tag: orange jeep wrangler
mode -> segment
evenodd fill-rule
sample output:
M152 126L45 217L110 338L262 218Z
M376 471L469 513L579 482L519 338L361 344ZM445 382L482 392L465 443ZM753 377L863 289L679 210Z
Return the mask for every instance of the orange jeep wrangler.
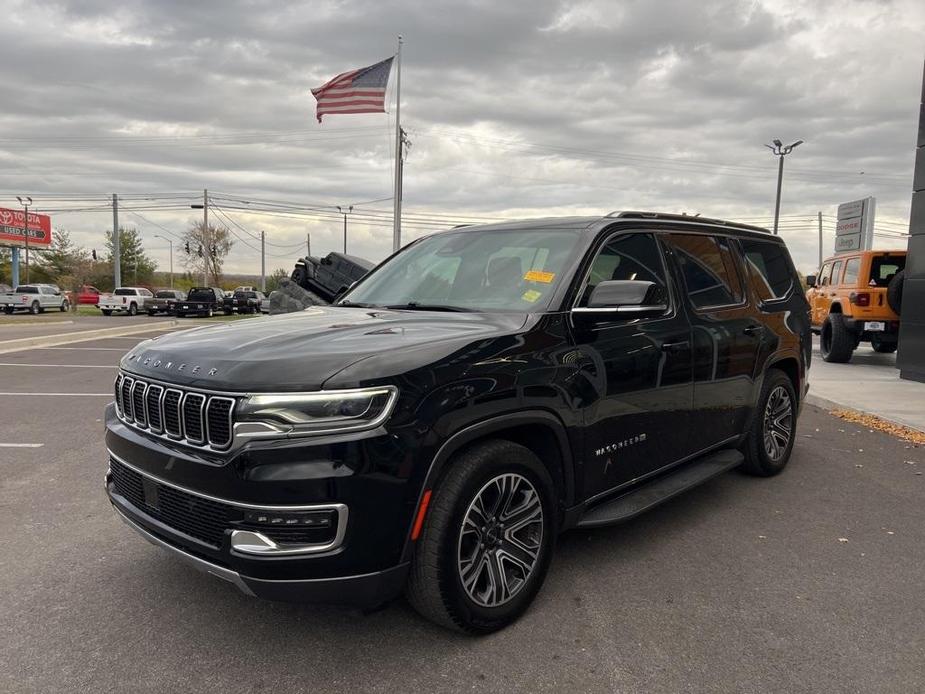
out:
M904 269L906 258L906 251L878 251L872 250L841 254L825 260L817 275L808 275L806 279L810 288L806 295L811 308L812 331L820 334L820 350L824 361L831 362L848 362L860 341L869 341L876 352L893 353L897 347Z

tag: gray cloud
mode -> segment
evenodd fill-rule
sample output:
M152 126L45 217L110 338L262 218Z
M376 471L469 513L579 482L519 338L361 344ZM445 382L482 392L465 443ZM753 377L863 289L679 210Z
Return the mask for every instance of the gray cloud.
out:
M9 2L0 32L0 85L6 95L0 142L0 206L24 192L62 208L47 196L71 194L105 195L202 191L204 187L236 196L335 205L391 196L391 116L328 117L319 127L309 90L344 70L375 62L393 51L397 32L405 35L402 114L414 146L406 167L405 211L413 215L447 215L447 220L611 211L618 208L653 208L770 222L777 164L761 145L774 137L807 140L787 161L783 231L801 268L812 269L817 252L813 216L846 200L875 194L885 229L899 229L909 210L913 148L922 73L925 9L920 2L818 2L811 0L513 2L191 2L131 0L124 2ZM228 214L251 233L265 228L274 244L270 266L289 266L305 233L312 232L314 252L337 249L342 234L337 220L269 216L228 209ZM389 221L351 222L352 251L378 260L391 248ZM71 229L79 243L98 247L111 216L103 210L55 214L55 222ZM141 210L148 222L127 213L156 247L160 225L179 232L197 212L179 209ZM255 271L260 266L252 250L239 243L228 264L235 271ZM415 237L437 225L408 219L405 237ZM365 207L388 215L389 201ZM166 265L166 252L158 247L154 254Z

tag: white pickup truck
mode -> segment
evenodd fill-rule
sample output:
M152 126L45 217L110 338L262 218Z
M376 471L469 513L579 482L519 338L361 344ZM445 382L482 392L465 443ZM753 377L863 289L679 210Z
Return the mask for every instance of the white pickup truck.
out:
M66 296L56 286L45 284L18 285L13 292L8 292L0 295L0 304L6 314L11 314L17 311L27 311L33 315L41 313L47 309L51 310L56 309L66 313L70 305Z
M145 311L153 304L153 294L148 289L141 287L119 287L111 294L101 294L97 304L103 315L109 316L114 312L124 312L133 316L140 312Z

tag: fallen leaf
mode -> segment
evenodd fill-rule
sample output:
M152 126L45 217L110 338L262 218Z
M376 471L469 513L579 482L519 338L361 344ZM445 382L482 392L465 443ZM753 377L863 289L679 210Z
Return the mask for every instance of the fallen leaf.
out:
M848 409L837 409L829 412L833 415L847 421L866 426L874 430L890 434L912 444L925 444L925 433L909 427L897 424L876 416ZM844 433L844 428L838 430Z

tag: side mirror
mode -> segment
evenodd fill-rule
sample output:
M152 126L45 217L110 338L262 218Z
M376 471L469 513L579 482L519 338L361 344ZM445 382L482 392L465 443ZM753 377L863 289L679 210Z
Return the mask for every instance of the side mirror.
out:
M807 275L805 279L806 279L806 283L808 287L812 288L816 286L816 282L817 276L815 275Z
M612 314L627 318L641 317L647 314L662 313L668 309L667 289L652 282L637 280L612 280L600 282L594 289L585 307L576 307L571 312L579 314Z

